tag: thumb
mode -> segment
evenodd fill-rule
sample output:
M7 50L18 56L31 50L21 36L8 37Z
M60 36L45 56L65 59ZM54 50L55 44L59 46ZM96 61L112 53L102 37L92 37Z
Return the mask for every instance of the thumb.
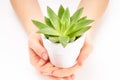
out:
M39 42L35 41L34 42L31 46L32 48L38 56L40 56L43 60L47 61L48 59L48 55L47 51Z

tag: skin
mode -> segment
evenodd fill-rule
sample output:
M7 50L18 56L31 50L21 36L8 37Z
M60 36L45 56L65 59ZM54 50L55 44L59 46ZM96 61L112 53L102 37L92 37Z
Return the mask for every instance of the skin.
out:
M61 77L64 80L72 80L74 79L74 75L75 71L81 68L83 63L87 58L89 56L93 49L93 46L91 42L91 35L93 31L93 29L96 25L98 21L104 12L106 8L109 1L110 0L82 0L78 7L79 8L84 7L84 11L82 15L82 16L86 16L91 19L95 20L94 23L91 24L91 26L93 26L87 35L85 42L81 50L80 49L80 54L77 60L77 62L73 67L69 68L61 69L63 68L58 68L51 64L48 57L48 53L46 49L45 49L41 38L39 34L36 33L37 29L33 24L31 20L31 19L38 20L42 22L44 21L44 19L40 8L37 0L11 0L11 3L17 15L24 27L26 32L28 35L28 43L29 47L30 61L31 63L40 74L48 77L52 79L50 80L61 80Z

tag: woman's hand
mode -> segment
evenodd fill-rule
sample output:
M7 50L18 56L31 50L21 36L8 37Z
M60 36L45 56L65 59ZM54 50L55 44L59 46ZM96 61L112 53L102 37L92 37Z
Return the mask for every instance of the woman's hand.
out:
M54 66L49 62L43 66L41 68L41 74L46 75L53 79L54 80L55 79L56 80L60 80L62 77L63 79L64 80L73 80L74 76L73 78L74 75L73 75L75 71L77 71L82 65L82 64L86 59L92 51L93 49L93 47L90 41L88 40L90 39L86 39L84 44L80 52L80 54L78 58L78 63L72 67L70 68L65 68L61 69L63 68L58 68ZM58 77L59 79L57 79Z
M83 63L88 57L93 50L93 45L89 39L90 38L86 38L85 42L83 46L80 51L80 54L78 58L78 64L83 64Z
M30 60L31 63L40 74L44 71L46 71L48 72L44 74L48 74L46 75L53 80L59 80L62 78L56 77L54 75L54 77L51 75L47 75L51 73L50 71L56 70L57 68L52 65L48 60L48 55L46 49L44 48L42 40L39 34L33 33L29 35L29 41L28 39L29 44L28 42L29 46ZM69 76L72 78L73 78L73 75ZM68 79L66 76L64 79Z
M28 41L29 46L30 60L32 65L39 71L41 70L41 66L43 66L48 60L48 55L46 49L44 48L42 40L39 34L35 33L31 33L29 36L29 40Z

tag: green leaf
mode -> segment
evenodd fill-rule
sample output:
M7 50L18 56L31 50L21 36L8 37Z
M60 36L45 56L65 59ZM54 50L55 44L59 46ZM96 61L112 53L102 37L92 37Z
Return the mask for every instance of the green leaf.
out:
M67 47L66 46L69 42L69 37L67 36L60 36L59 39L60 44L61 43L63 47Z
M59 42L59 38L57 37L49 37L48 39L53 42L56 43L58 43Z
M74 37L77 37L82 35L91 28L91 26L87 26L83 28L82 29L77 31L73 33L72 32L70 36L72 37L76 36Z
M32 20L33 24L38 28L41 29L46 27L50 27L36 20Z
M75 23L80 17L81 13L82 15L83 9L84 8L81 8L79 9L71 16L70 21L71 24Z
M40 29L38 32L38 33L42 33L43 34L56 36L60 36L60 34L55 30L49 27L45 27L47 28Z
M55 13L50 7L47 7L48 16L49 16L51 23L52 23L54 28L58 31L60 31L60 22L59 18Z
M72 29L77 30L78 30L85 26L86 26L93 22L93 20L84 20L82 21L81 21Z
M61 29L61 30L63 33L70 24L70 13L68 7L64 12L64 13L61 19L61 24L63 25Z
M45 17L45 22L48 26L53 27L53 26L49 18Z
M61 4L58 11L58 15L61 20L62 17L64 12L64 8Z
M46 34L50 35L59 36L61 35L55 30L47 25L44 24L38 21L34 20L31 21L39 28L38 34L39 33Z
M72 42L77 38L74 36L70 38L70 42Z
M85 20L87 20L87 16L85 16L79 19L78 20L75 24L77 24Z
M44 35L48 40L49 36L50 35L45 34ZM39 33L39 32L38 31L38 33Z
M70 12L68 8L64 11L64 13L61 19L61 22L69 24L70 22Z
M92 20L85 20L81 21L71 29L71 32L70 30L68 34L70 34L80 30L88 25L94 21Z
M66 31L65 34L67 35L72 32L74 27L79 24L80 25L79 23L85 20L86 20L87 17L85 17L87 16L80 18L77 22L71 25L70 26Z

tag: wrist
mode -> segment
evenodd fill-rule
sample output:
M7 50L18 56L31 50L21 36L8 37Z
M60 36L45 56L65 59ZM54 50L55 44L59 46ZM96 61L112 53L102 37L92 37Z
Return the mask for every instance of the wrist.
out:
M86 37L86 41L92 44L93 42L93 29L91 29L87 32Z
M28 30L27 28L26 31L28 35L28 36L32 34L37 34L37 28L33 26L34 27L30 26L32 27L29 26Z
M31 32L28 34L28 37L34 36L33 37L35 36L38 37L41 37L40 33L39 35L36 31L34 32L35 31Z
M38 30L36 26L32 23L32 21L27 22L29 21L27 21L23 23L23 26L28 36L33 33L36 33Z

